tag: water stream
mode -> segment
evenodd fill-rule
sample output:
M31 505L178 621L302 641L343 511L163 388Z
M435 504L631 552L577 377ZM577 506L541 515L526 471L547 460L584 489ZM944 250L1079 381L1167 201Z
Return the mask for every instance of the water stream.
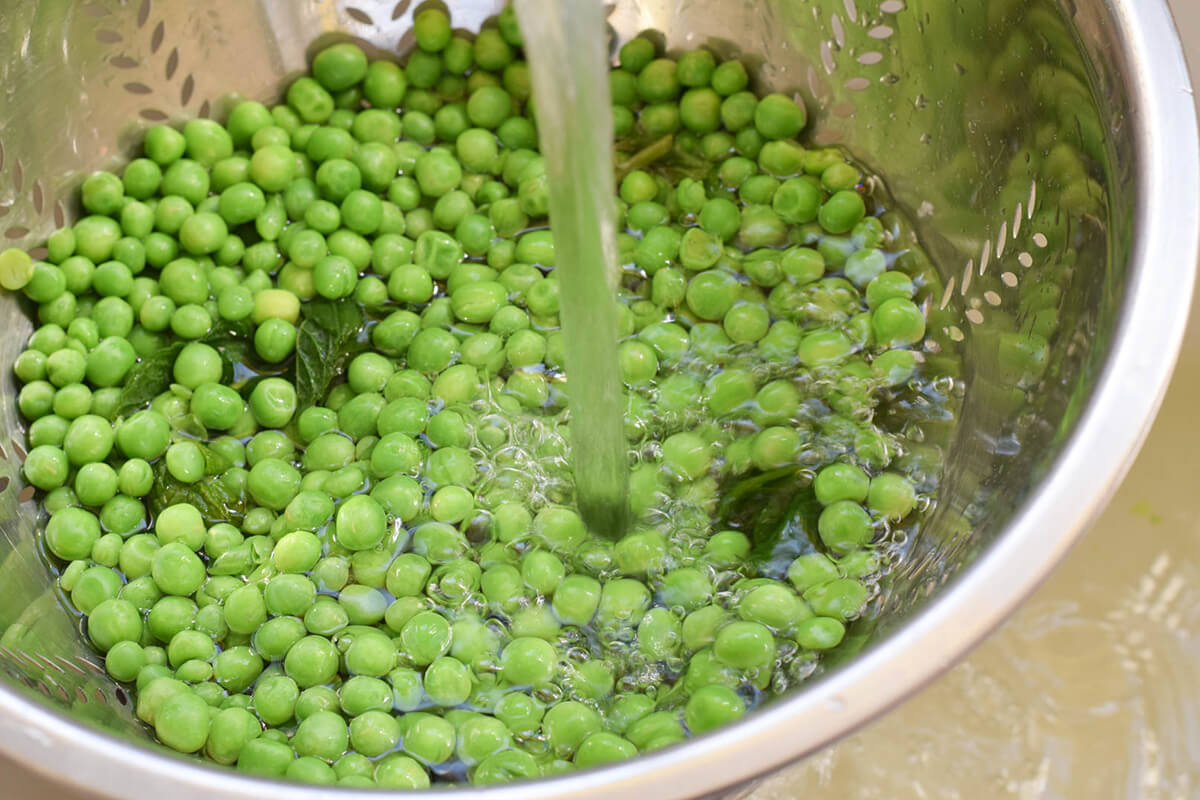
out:
M526 38L538 42L527 51L538 115L539 138L547 169L550 216L555 233L561 321L567 366L571 445L578 507L590 530L615 537L623 531L628 515L628 470L623 421L622 383L618 362L618 318L615 293L619 270L615 237L612 124L604 9L599 0L564 3L559 0L518 0L515 5Z

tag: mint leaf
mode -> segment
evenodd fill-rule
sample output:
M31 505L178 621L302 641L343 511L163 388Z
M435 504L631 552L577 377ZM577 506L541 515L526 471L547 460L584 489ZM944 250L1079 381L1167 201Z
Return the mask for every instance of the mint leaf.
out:
M311 302L302 306L303 319L298 330L295 361L295 386L300 409L322 403L332 382L342 369L348 357L360 350L358 338L365 320L364 312L359 304L351 300L344 299L336 301L323 300Z

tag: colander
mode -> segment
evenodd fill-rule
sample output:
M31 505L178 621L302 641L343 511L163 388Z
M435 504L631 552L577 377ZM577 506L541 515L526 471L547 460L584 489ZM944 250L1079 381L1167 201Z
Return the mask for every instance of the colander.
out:
M655 754L605 768L509 787L439 791L437 797L694 797L730 793L878 715L945 669L1005 617L1042 579L1102 508L1148 429L1169 377L1189 309L1200 222L1196 123L1185 65L1163 0L621 0L608 9L614 44L645 29L659 30L668 48L705 46L751 65L761 88L799 93L811 109L810 137L821 145L843 145L877 175L877 185L904 213L892 223L927 282L928 349L962 402L961 422L954 428L932 419L910 433L925 450L942 453L939 498L884 591L876 621L819 678L734 725ZM0 232L6 246L37 248L54 228L75 217L75 192L84 174L129 158L148 124L221 114L231 92L268 101L306 65L306 55L332 39L351 37L383 54L409 50L411 19L422 6L409 0L6 0L0 20ZM24 436L6 369L0 424L0 749L33 769L111 797L333 799L362 793L257 780L168 753L137 720L127 691L111 682L61 601L36 541L37 504L19 476ZM16 300L0 299L0 363L12 363L31 328ZM447 4L456 26L476 31L498 12L501 0L461 0Z

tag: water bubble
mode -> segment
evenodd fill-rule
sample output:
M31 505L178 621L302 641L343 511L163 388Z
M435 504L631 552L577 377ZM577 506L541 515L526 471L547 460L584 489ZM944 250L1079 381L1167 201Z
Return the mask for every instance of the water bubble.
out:
M558 686L552 684L547 686L540 687L532 691L533 697L541 703L548 706L559 702L563 696L563 690Z

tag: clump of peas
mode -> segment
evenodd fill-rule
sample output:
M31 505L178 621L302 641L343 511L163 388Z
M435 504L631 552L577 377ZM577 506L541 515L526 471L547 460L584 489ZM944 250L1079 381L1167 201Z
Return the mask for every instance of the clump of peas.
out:
M142 158L83 182L84 218L50 236L44 262L12 250L0 255L0 286L25 292L40 324L14 366L30 445L23 474L44 496L44 544L112 679L134 684L138 715L164 745L258 775L345 786L426 787L433 780L487 784L593 766L663 747L738 719L752 706L810 674L868 606L882 563L880 544L918 505L914 482L888 467L904 439L875 426L875 409L919 381L924 324L913 279L900 270L860 172L838 152L799 145L807 113L791 96L753 94L744 66L699 49L668 59L645 37L625 43L611 75L622 221L621 365L626 385L636 527L617 543L591 537L571 504L554 245L521 37L510 9L471 40L453 33L445 13L425 9L415 18L416 49L402 66L343 43L322 50L277 106L240 102L223 125L203 119L148 130ZM723 491L775 471L808 477L820 511L816 530L763 543L715 518ZM302 319L313 300L364 308L366 323L346 354L314 349ZM303 403L304 380L334 357L348 365L322 396ZM155 379L163 384L151 401L126 406ZM162 377L148 374L163 351L175 354Z

